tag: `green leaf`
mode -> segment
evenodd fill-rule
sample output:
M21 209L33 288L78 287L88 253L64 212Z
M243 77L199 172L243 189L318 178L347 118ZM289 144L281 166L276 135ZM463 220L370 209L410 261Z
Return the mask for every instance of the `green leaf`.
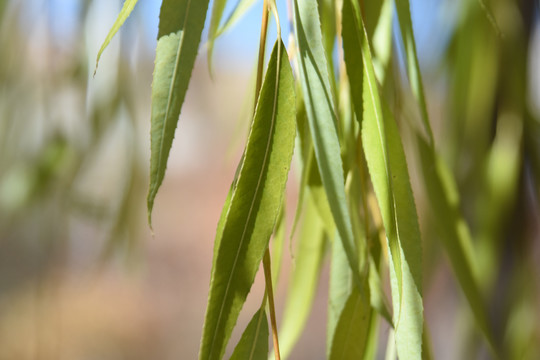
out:
M215 39L217 38L217 33L219 25L221 21L226 4L228 0L214 0L212 10L212 14L209 27L208 34L208 48L207 57L208 67L211 73L212 63L212 58L214 46Z
M345 195L343 169L337 132L337 122L334 103L331 91L326 58L322 40L317 4L317 0L294 0L294 25L299 54L297 56L301 84L305 101L308 120L320 174L337 229L343 242L344 248L356 282L359 287L362 283L358 267L358 259L349 212Z
M421 74L417 55L410 10L410 5L409 0L397 0L395 3L401 31L401 36L405 51L408 77L410 82L413 93L419 103L421 116L426 133L428 137L429 142L433 147L433 135L430 124L427 109Z
M332 251L330 269L330 277L328 294L328 309L327 332L327 357L329 357L335 335L336 328L341 314L351 292L352 284L351 270L347 263L346 255L337 230L332 245Z
M149 223L151 224L151 216L155 197L164 177L168 158L178 120L193 68L198 49L209 0L164 0L161 7L160 20L152 89L150 186L147 201Z
M351 83L356 111L362 111L362 139L365 156L386 232L390 256L390 272L397 348L400 359L417 359L421 357L423 320L422 291L422 256L421 241L415 205L409 179L406 161L397 126L389 110L382 104L374 71L371 52L358 3L351 4L351 0L346 0L343 4L343 34L345 54L350 53L345 59ZM356 70L359 66L357 58L349 55L361 53L363 74ZM357 94L362 91L363 105L358 101Z
M322 267L322 263L325 247L325 237L324 228L322 220L319 216L315 205L311 196L308 195L301 234L298 242L294 264L281 326L279 334L280 338L280 350L283 360L288 357L303 331L313 304Z
M434 221L437 227L438 233L461 288L470 306L479 327L486 337L491 346L495 345L488 325L486 307L478 283L478 271L474 265L474 258L473 247L470 232L467 224L461 213L460 208L459 194L455 183L450 171L440 157L436 155L422 137L416 135L427 198L434 214Z
M224 23L219 29L216 36L217 37L221 35L227 31L236 24L253 5L257 0L239 0L231 13Z
M361 295L357 288L353 288L342 311L336 327L329 358L331 360L350 360L363 359L365 354L368 343L372 312L367 295L369 294L368 288L365 286L363 295Z
M100 58L102 54L109 44L112 39L116 34L127 19L133 10L138 1L139 0L125 0L122 8L120 13L115 21L115 22L107 35L98 53L96 60L96 64L94 74L97 70Z
M268 344L269 332L267 318L266 314L263 308L261 308L255 313L242 335L240 340L236 346L230 360L266 360L268 355Z
M232 195L221 235L218 233L216 239L221 238L218 253L213 266L207 309L199 359L221 359L240 311L250 289L275 225L283 199L284 191L293 151L295 134L295 106L294 81L287 54L282 43L278 41L274 47L269 63L267 72L259 98L257 108L236 185Z
M274 234L272 240L272 255L271 259L272 279L272 283L275 290L277 286L281 271L283 254L284 250L286 233L287 224L286 217L286 202L284 197L284 202L281 209L275 228Z

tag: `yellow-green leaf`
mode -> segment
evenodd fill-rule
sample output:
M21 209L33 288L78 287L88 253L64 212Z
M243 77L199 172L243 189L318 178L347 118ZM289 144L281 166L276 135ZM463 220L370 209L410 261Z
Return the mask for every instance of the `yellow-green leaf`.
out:
M287 359L293 348L303 331L313 304L320 275L325 247L325 235L323 222L319 215L316 207L311 196L308 196L307 200L302 229L297 246L296 255L294 259L292 275L291 279L279 334L280 338L280 351L283 359Z
M212 60L215 38L216 40L219 25L221 21L226 4L228 0L214 0L212 8L212 14L209 27L208 34L208 45L207 58L208 66L211 73L212 64Z
M355 111L362 113L362 141L368 167L386 232L390 261L390 273L394 314L393 315L397 349L400 359L420 359L422 352L423 315L422 294L422 253L421 240L414 200L409 179L406 161L397 126L390 111L383 105L374 71L370 46L360 10L360 6L356 0L345 0L343 4L343 34L345 55L349 52L345 59L351 82ZM362 62L358 61L352 54L360 54ZM356 70L362 65L363 74ZM361 92L363 103L357 98Z
M294 27L298 50L297 59L308 121L320 174L334 220L344 247L356 283L360 287L362 282L359 272L358 257L345 194L343 168L337 131L337 120L334 101L332 95L326 58L322 40L318 9L317 0L294 0Z
M433 146L433 136L427 110L427 108L421 74L417 55L410 10L410 5L409 0L397 0L395 3L401 31L401 37L404 45L406 62L409 79L414 96L419 104L422 121L430 144Z
M96 60L96 72L99 62L100 58L102 54L109 44L112 39L127 19L133 10L138 1L139 0L125 0L122 8L120 13L114 23L112 27L106 37L98 53Z

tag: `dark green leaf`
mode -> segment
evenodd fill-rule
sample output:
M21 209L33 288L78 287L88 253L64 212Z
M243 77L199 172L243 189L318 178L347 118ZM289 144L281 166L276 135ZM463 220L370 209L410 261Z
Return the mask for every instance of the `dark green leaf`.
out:
M149 222L151 225L151 215L155 197L164 177L168 158L178 120L189 82L197 53L209 0L164 0L161 7L160 20L153 82L152 87L151 145L150 184L147 201Z
M266 360L268 355L268 344L269 332L267 318L265 311L261 307L254 315L245 330L231 357L230 360Z

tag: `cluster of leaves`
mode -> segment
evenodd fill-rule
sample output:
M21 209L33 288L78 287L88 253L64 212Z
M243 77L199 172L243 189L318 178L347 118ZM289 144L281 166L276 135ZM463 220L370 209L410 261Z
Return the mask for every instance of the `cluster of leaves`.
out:
M526 208L537 201L539 180L538 127L526 101L528 36L530 32L526 9L516 1L462 2L462 17L451 37L444 63L450 95L449 116L436 124L446 136L439 138L433 133L416 50L409 1L315 0L292 0L289 21L294 34L287 51L281 39L275 0L264 0L256 104L248 140L218 224L208 302L199 359L221 359L260 264L264 263L267 293L233 353L231 359L267 358L269 331L265 305L270 310L275 356L288 357L306 322L325 253L331 253L327 339L327 356L331 359L372 359L377 352L380 321L386 321L392 329L388 349L402 359L431 358L429 339L423 308L423 242L432 251L433 238L440 240L471 313L473 333L484 337L483 346L471 341L471 354L483 347L495 357L532 358L538 354L537 327L533 324L517 338L509 329L524 316L517 304L527 304L525 314L533 314L536 291L518 289L507 314L489 318L488 299L494 298L506 237L527 238L527 234L509 233L519 226L506 221L513 209ZM210 0L166 0L162 2L152 90L150 190L148 196L149 221L155 198L164 177L170 148L197 54ZM274 233L273 259L281 259L285 233L285 187L295 148L301 170L300 191L293 230L300 225L290 291L279 332L275 328L269 243ZM241 0L222 26L227 0L214 0L209 33L209 57L216 38L232 24L253 1ZM418 162L421 195L428 210L421 224L428 224L422 238L407 162L412 155ZM267 18L272 9L278 26L278 36L262 79ZM400 75L395 73L395 48L401 48L410 91L400 89ZM135 7L137 0L127 0L100 53ZM519 281L531 268L530 258L509 275ZM413 94L413 110L400 108L403 92ZM382 285L387 274L391 285L391 307ZM404 142L418 151L405 155ZM497 22L494 14L508 14ZM519 186L528 183L527 194ZM394 47L391 34L397 34Z

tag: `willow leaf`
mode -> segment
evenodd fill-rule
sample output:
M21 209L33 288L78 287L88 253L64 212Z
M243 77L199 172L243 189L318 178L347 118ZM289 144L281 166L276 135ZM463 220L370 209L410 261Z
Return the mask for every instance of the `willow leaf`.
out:
M456 185L449 170L443 160L434 153L424 139L417 135L417 142L419 149L425 187L433 213L437 214L434 218L440 238L449 258L454 272L469 304L479 327L492 347L494 343L487 320L486 305L483 301L479 285L477 272L473 264L474 255L473 254L471 237L469 229L460 211L459 196Z
M229 360L266 360L268 353L268 343L269 333L267 317L263 308L261 308L253 316L243 333L239 342Z
M311 196L308 196L301 234L298 242L293 270L285 307L283 315L283 320L280 329L280 350L282 358L287 358L301 335L306 323L313 304L320 275L325 247L325 236L323 224L319 216L315 205Z
M240 311L250 289L279 214L293 151L295 134L295 102L293 77L285 48L279 40L274 47L260 95L242 163L223 226L219 248L213 267L204 328L199 357L201 359L221 359Z
M336 327L329 358L331 360L350 360L363 359L365 354L368 343L372 312L367 295L369 294L366 286L364 294L360 294L357 288L353 288L343 309Z
M238 1L231 13L224 23L219 29L216 36L220 36L227 31L237 23L242 17L254 4L257 0L238 0Z
M395 3L401 32L401 36L403 43L406 57L407 71L412 90L415 97L419 104L422 121L429 140L429 144L433 145L433 136L429 120L422 79L417 54L411 17L409 0L397 0Z
M211 70L212 58L215 40L217 36L218 27L219 27L227 1L228 0L214 0L212 8L212 14L209 27L208 34L208 46L207 59L209 69Z
M284 200L275 228L274 234L272 240L272 256L271 260L272 278L272 282L274 289L278 287L277 286L281 272L282 262L284 250L286 233L287 224L286 217L286 202L284 197Z
M149 222L151 225L151 215L155 197L164 177L168 158L178 120L193 68L199 45L209 0L164 0L161 7L159 29L152 89L150 186L147 199L148 215Z
M342 243L339 238L339 234L336 232L332 246L330 270L330 276L328 298L327 336L326 340L327 348L327 357L329 357L335 335L335 331L341 314L351 292L351 288L352 281L350 268L347 263L347 258Z
M390 258L390 270L397 349L400 359L417 359L421 357L423 321L422 290L422 258L421 241L414 200L411 189L405 157L396 123L392 118L390 111L384 107L380 97L372 61L371 51L358 3L353 4L350 0L345 0L343 6L343 35L345 52L361 53L363 73L360 79L358 70L349 72L352 86L362 86L363 104L360 104L356 96L354 102L356 110L363 112L362 129L362 139L365 156L386 232ZM359 66L352 56L345 56L347 69L353 70ZM357 88L356 93L361 91Z
M339 232L350 265L353 272L353 277L359 287L362 283L358 267L358 258L345 194L343 168L337 131L337 122L334 103L332 96L325 53L323 45L317 4L317 0L294 0L294 24L296 40L299 53L297 57L300 79L306 106L308 121L320 174L336 226Z
M110 42L130 15L138 1L139 0L125 0L122 8L120 13L114 23L112 27L106 37L99 51L96 60L96 71L102 54L109 44Z

